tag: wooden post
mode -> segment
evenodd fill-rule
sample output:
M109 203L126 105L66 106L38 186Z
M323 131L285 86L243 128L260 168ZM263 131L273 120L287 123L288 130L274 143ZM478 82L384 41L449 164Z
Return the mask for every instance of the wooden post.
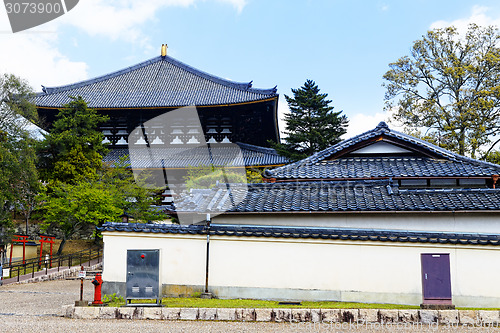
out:
M84 279L85 278L81 277L81 283L80 296L80 300L82 303L83 299L83 283ZM81 265L81 271L85 270L84 269L83 265L82 267Z

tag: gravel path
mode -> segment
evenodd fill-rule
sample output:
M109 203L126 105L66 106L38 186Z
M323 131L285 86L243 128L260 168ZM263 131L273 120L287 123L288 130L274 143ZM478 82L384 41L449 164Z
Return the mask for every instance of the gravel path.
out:
M111 333L122 332L147 333L170 332L184 332L188 333L207 332L219 333L232 332L264 332L296 332L300 333L319 332L385 332L389 331L404 332L500 332L500 330L493 330L485 328L456 328L436 327L405 328L401 326L390 329L386 327L376 327L350 326L346 324L342 327L324 324L263 323L247 322L170 321L128 320L85 320L69 319L61 317L61 306L67 304L73 304L75 300L79 299L80 287L80 280L61 280L59 281L50 281L32 284L8 285L0 287L0 332L42 332L46 333L59 332ZM93 300L93 287L90 280L84 280L84 299Z

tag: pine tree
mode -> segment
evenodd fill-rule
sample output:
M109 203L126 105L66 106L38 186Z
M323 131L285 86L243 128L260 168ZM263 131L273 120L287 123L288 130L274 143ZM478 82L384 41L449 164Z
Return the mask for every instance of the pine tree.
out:
M331 100L327 100L328 94L321 94L319 89L315 82L311 80L307 80L304 85L298 89L292 89L293 98L286 95L284 95L290 109L290 113L285 115L286 127L285 133L287 136L284 143L272 144L278 153L293 160L299 160L324 149L341 141L340 137L346 133L346 128L348 124L348 120L345 115L341 115L342 111L333 112L334 107L330 106Z

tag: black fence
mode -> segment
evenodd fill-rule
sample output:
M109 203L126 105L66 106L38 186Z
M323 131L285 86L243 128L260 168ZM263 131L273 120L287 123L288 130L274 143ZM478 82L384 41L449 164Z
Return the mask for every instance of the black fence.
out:
M72 266L81 265L84 263L90 262L97 259L97 263L101 262L102 248L91 248L86 250L82 250L78 252L58 256L54 256L51 258L34 258L23 260L12 261L12 263L5 263L3 266L4 269L9 268L9 276L3 276L3 280L17 276L17 281L20 281L20 276L22 275L31 274L33 278L36 272L45 271L45 274L48 274L48 270L56 267L58 272L62 268L71 268Z

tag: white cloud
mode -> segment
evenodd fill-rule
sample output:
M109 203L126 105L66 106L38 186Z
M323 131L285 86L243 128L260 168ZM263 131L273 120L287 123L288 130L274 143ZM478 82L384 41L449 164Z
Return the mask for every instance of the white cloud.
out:
M355 136L370 130L376 127L379 122L383 121L388 122L389 115L384 112L378 112L378 113L366 115L366 114L359 113L349 117L349 124L347 128L347 133L341 138L347 139Z
M48 85L57 85L74 82L87 78L87 65L83 62L74 62L64 55L60 53L56 46L58 41L58 35L55 31L47 31L45 26L43 30L31 30L14 34L10 33L10 25L5 11L0 10L0 32L0 45L2 45L2 52L0 52L0 73L9 73L14 74L28 81L35 91L41 91L41 84Z
M199 0L150 0L146 1L140 0L82 0L74 9L59 19L60 23L74 26L92 36L103 36L112 40L122 40L128 43L140 43L145 47L150 39L142 32L142 26L155 19L158 11L166 7L188 7L196 4ZM246 4L246 0L217 0L221 2L232 5L240 14Z
M358 113L348 117L349 123L346 134L341 137L345 140L373 129L382 121L384 121L388 124L390 128L399 131L403 131L403 127L395 123L390 121L392 114L391 112L380 112L373 114L368 114ZM286 137L284 134L286 123L284 119L284 115L290 112L288 105L284 99L280 99L278 103L278 123L281 139Z
M379 10L383 12L385 12L389 10L390 8L388 4L383 2L381 3L379 3L378 6Z
M247 2L246 0L219 0L220 2L227 3L233 6L237 10L238 14L240 14L245 6L246 6Z
M391 129L398 131L403 131L403 127L395 122L391 121L392 115L392 111L387 112L378 112L374 114L368 114L358 113L353 115L349 117L349 125L347 129L347 133L341 138L347 139L363 133L373 129L382 121L386 122Z
M430 29L443 28L451 26L455 26L460 34L466 32L469 24L474 23L481 26L487 26L492 25L500 27L500 18L494 18L487 15L490 8L476 5L472 7L472 12L470 16L466 18L463 18L451 21L445 21L443 20L437 21L431 24Z
M0 55L0 73L12 73L28 80L37 92L41 90L40 85L55 86L80 81L88 78L88 65L83 62L72 61L60 51L59 46L58 32L69 26L73 26L91 36L102 36L113 41L118 40L128 43L140 44L144 49L150 48L149 38L143 31L144 25L151 21L156 19L157 12L164 7L173 6L187 7L203 0L82 0L76 7L64 15L39 27L12 35L6 11L0 10L0 44L2 48ZM233 6L239 14L246 4L246 0L216 0ZM79 43L74 37L71 42L75 47Z

